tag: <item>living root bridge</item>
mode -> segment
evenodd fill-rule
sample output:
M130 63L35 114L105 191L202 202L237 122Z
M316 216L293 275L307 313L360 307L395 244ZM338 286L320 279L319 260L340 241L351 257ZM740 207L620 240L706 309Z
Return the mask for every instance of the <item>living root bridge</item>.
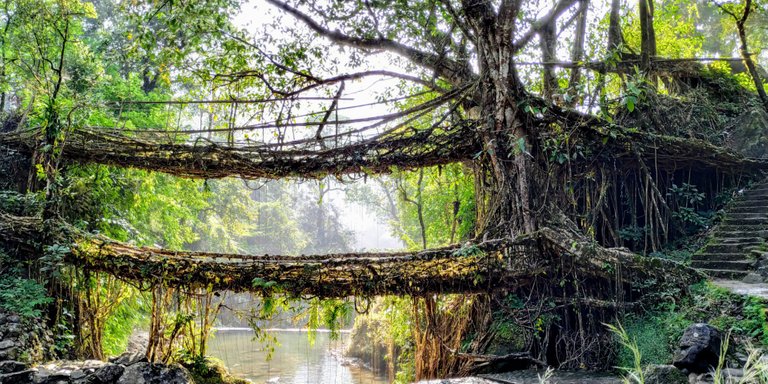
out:
M499 284L506 275L503 260L504 241L488 242L467 248L455 246L416 252L342 254L302 256L286 256L272 255L254 256L221 254L198 252L177 252L154 248L138 248L101 237L77 240L68 259L70 263L90 270L109 273L124 279L151 284L160 283L172 286L205 287L216 290L247 291L265 293L283 293L294 296L337 297L386 295L415 295L486 291Z
M157 171L183 177L206 178L217 178L236 176L248 179L274 179L288 177L321 178L330 174L336 175L355 173L388 173L392 167L410 168L415 165L426 166L446 164L469 159L469 154L480 152L480 147L472 140L466 138L473 136L468 127L456 126L447 131L435 129L418 131L406 129L338 147L330 145L328 149L309 148L308 143L292 144L220 145L204 139L183 143L176 136L186 137L183 132L170 138L137 138L120 131L112 131L101 128L80 128L72 132L67 139L62 155L66 160L81 163L95 163ZM18 131L8 134L0 134L0 142L33 153L38 142L36 131ZM315 147L318 142L310 141Z
M103 272L144 285L164 284L171 286L202 287L217 290L247 291L265 293L282 293L295 296L336 297L390 295L421 295L441 293L467 293L522 288L553 274L554 270L566 262L578 270L581 276L608 281L620 281L622 290L631 294L644 288L655 289L648 282L683 289L703 277L695 270L668 260L641 256L622 249L604 248L578 234L575 229L552 229L547 226L532 234L512 239L502 239L414 252L366 253L296 256L264 255L260 256L174 251L149 247L136 247L100 236L86 235L64 224L61 232L67 234L70 251L64 259L69 264L96 272ZM40 236L40 219L4 214L0 215L0 232L6 239L24 243Z
M330 144L313 140L304 140L293 143L241 145L217 144L201 138L193 140L190 135L180 132L146 135L141 131L123 132L118 129L94 128L79 128L71 132L64 142L62 155L65 162L92 163L135 168L194 178L220 178L234 176L250 179L275 179L287 177L320 178L330 175L388 173L395 167L406 169L474 160L483 153L482 147L472 127L474 121L465 121L448 128L417 130L405 128L351 143ZM553 122L569 127L577 127L579 133L571 140L581 142L593 149L590 155L580 160L586 165L596 161L615 162L619 168L637 168L641 161L665 169L677 169L686 166L745 173L768 170L768 160L748 158L706 142L608 126L606 123L589 116L552 107L550 116L539 122L543 131ZM40 131L35 129L0 133L0 143L28 155L36 153L40 139Z

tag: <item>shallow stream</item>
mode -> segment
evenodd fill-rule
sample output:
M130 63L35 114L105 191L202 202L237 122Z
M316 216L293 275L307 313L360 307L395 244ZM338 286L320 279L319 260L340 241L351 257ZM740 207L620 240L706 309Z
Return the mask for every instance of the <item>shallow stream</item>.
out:
M275 384L382 384L390 382L386 377L376 376L369 370L348 365L341 356L348 334L343 332L339 340L331 340L327 332L317 331L314 344L310 344L306 330L274 330L269 333L277 339L271 360L266 360L271 351L264 343L253 340L254 334L252 330L243 328L231 329L224 328L217 331L210 341L209 354L222 360L232 374L242 378L249 379L258 384L264 383Z

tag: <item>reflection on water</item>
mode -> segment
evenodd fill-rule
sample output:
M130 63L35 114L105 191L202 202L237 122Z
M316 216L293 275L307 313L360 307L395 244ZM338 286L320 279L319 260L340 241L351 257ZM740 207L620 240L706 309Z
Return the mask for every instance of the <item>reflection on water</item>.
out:
M278 343L275 347L271 360L267 361L268 352L263 344L253 340L253 332L249 330L237 329L235 330L218 330L209 343L209 354L224 361L232 374L258 383L301 384L383 384L389 382L385 378L376 376L368 370L342 365L342 361L338 356L349 334L343 333L339 340L330 340L328 333L318 332L314 345L310 345L306 331L275 331L270 333L276 337Z

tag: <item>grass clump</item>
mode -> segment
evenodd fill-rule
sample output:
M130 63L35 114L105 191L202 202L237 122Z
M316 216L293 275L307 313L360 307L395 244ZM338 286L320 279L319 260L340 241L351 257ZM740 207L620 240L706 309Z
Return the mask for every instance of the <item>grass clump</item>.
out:
M625 328L619 322L618 325L605 324L608 329L617 337L619 344L621 344L625 351L628 351L631 355L631 363L620 368L625 371L624 383L636 383L641 384L645 382L642 362L643 358L642 353L635 338L631 337Z

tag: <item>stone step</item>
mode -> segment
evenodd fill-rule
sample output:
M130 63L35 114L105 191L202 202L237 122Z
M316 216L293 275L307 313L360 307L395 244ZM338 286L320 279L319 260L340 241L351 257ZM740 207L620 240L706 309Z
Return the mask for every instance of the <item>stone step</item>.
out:
M747 271L727 270L717 269L698 269L702 272L713 278L720 278L727 279L740 280L750 273Z
M716 239L713 244L732 244L736 243L746 245L758 245L762 244L766 242L766 238L759 236L750 236L749 237L750 233L717 233L712 236Z
M768 224L768 219L764 217L734 217L729 215L723 220L722 225L762 225L764 226Z
M747 260L749 257L747 252L731 253L727 253L711 252L703 251L694 255L691 258L692 261L740 261Z
M730 204L731 206L740 205L746 205L752 203L758 205L762 205L768 202L768 198L764 196L757 195L755 196L742 196L733 200Z
M733 200L735 201L750 200L758 200L761 198L768 198L768 192L765 192L767 191L760 189L762 190L757 191L753 191L748 193L746 193L735 199Z
M728 212L725 219L735 219L739 220L746 219L761 219L768 223L768 211L764 212L740 212L736 213Z
M768 206L768 198L759 198L761 199L740 200L733 203L732 207L737 208L737 207L744 208L752 208L756 212L764 212Z
M766 207L742 206L744 207L731 207L726 209L727 215L736 214L768 214L768 206Z
M758 245L763 243L766 241L764 238L755 236L748 236L744 237L738 236L730 236L728 233L727 236L721 236L725 234L722 233L717 236L714 236L716 240L713 244L733 244L735 243L747 245Z
M736 242L732 243L721 243L709 244L703 247L700 251L700 253L741 253L745 254L750 251L754 248L759 246L759 243L753 243L749 244Z
M762 222L749 222L745 223L723 223L716 227L716 231L737 231L742 230L751 231L760 230L764 230L768 231L768 225Z
M737 201L732 204L725 210L729 212L731 211L742 212L765 212L768 208L768 200L754 201Z
M712 234L716 238L723 238L746 237L768 238L768 230L763 226L753 226L755 227L744 226L722 225Z
M719 260L695 260L691 262L691 267L698 269L717 270L746 271L752 271L754 266L754 262L746 260L735 261Z

